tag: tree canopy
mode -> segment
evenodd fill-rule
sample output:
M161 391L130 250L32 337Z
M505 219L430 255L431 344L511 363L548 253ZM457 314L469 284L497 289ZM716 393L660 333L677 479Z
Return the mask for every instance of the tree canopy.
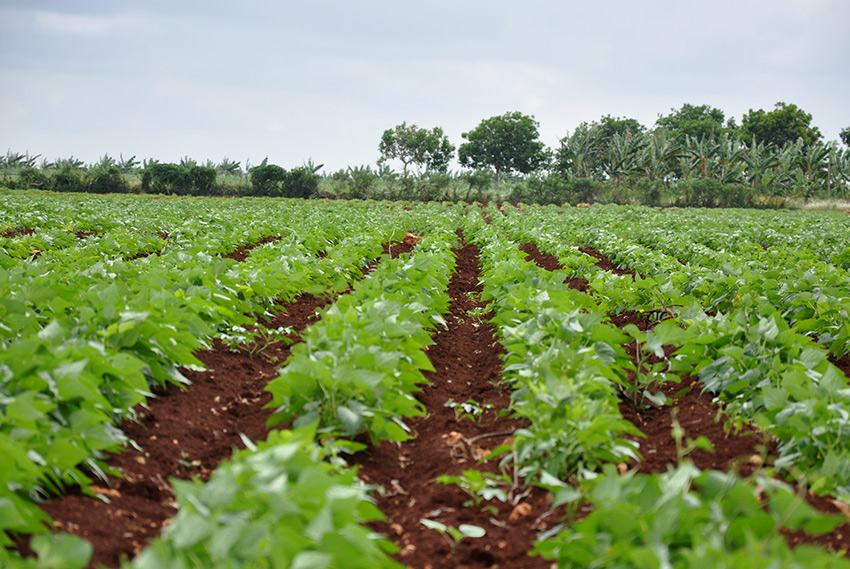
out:
M850 127L847 127L841 130L839 135L841 140L845 145L850 146Z
M447 170L448 164L454 154L455 148L439 126L430 130L403 122L392 129L384 130L379 147L380 157L377 164L382 164L391 159L398 159L403 164L403 175L406 179L409 165L413 164L422 167L443 172Z
M669 115L660 115L656 122L656 127L667 129L674 138L682 141L686 137L697 139L703 138L718 137L724 129L725 114L722 110L705 104L701 105L693 105L686 103L679 110L672 109ZM731 119L726 126L730 128L734 127L734 123Z
M461 134L468 141L461 144L458 150L460 165L476 168L489 167L495 171L495 186L498 190L498 181L500 174L509 174L515 171L526 174L538 169L547 162L548 156L544 145L539 139L538 123L530 116L515 111L485 119L473 130Z
M773 111L766 111L762 109L755 111L751 109L742 117L741 134L742 139L748 143L755 141L773 144L780 148L789 143L794 143L801 138L805 147L810 147L819 141L822 137L820 130L816 127L811 126L812 115L799 108L794 104L787 104L783 102L777 102Z

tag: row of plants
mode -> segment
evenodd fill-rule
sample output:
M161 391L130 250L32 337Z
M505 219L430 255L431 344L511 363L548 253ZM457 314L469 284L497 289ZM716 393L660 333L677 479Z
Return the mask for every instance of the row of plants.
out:
M55 249L35 260L21 259L2 269L2 349L0 355L3 406L0 410L0 445L13 465L0 476L3 505L2 538L4 547L11 544L10 534L44 532L44 514L31 502L75 484L86 490L93 476L103 475L103 452L118 450L127 439L114 425L133 416L132 408L150 396L150 385L185 381L178 368L201 364L192 354L216 334L227 334L235 326L248 324L272 310L275 302L289 300L304 291L343 290L395 231L392 217L386 215L389 225L364 235L365 218L350 209L346 223L324 213L324 230L317 214L302 210L289 212L300 220L313 218L318 223L316 231L301 236L289 235L256 249L242 264L210 254L222 243L202 243L213 227L200 216L170 228L174 248L134 261L106 257L87 239L76 246ZM315 241L313 236L334 234L336 243ZM295 223L288 217L277 222L290 227Z
M608 297L630 300L628 289L640 293L647 304L653 303L662 307L680 306L695 299L706 311L723 312L747 308L754 310L766 303L777 307L790 325L828 347L834 356L839 357L850 351L850 327L846 316L850 313L850 289L847 272L844 268L819 260L807 251L808 247L773 246L766 250L759 246L748 248L745 253L735 254L722 249L712 249L687 238L687 227L680 232L672 216L662 229L647 228L647 233L654 236L649 246L639 243L648 239L637 236L646 225L642 214L652 210L603 210L590 216L569 212L557 219L541 210L540 215L530 211L528 216L512 214L515 223L528 227L536 226L536 233L551 233L554 239L575 248L580 243L591 245L616 263L630 268L641 275L632 286L631 280L608 275L591 285L598 289L616 288L620 293L609 292ZM843 220L830 227L833 234L840 234L844 229Z
M252 168L246 178L223 175L213 167L207 166L155 162L138 171L124 172L117 167L97 165L89 169L67 166L54 170L43 170L30 167L4 173L2 184L11 189L34 189L61 192L102 194L121 193L134 193L203 196L260 196L301 198L318 197L320 178L314 167L307 165L287 170L280 166L263 163Z
M691 567L720 566L762 567L777 563L791 567L849 565L825 550L806 547L791 550L781 532L802 529L813 534L830 532L845 519L841 516L824 516L812 510L790 486L759 474L751 479L741 479L733 473L699 470L683 457L700 444L674 432L679 448L679 462L666 473L646 475L620 471L615 465L626 457L603 451L612 446L609 434L603 435L598 426L601 417L589 411L579 396L569 402L589 424L585 431L599 434L593 442L604 449L584 464L593 464L565 485L565 476L551 476L545 470L539 483L555 494L554 504L568 504L566 520L542 534L533 553L557 562L558 567L617 566L657 567L662 566ZM518 297L508 312L509 325L503 327L506 377L520 376L514 411L522 415L523 390L534 390L536 410L530 430L546 433L538 444L545 447L553 433L567 432L566 440L547 448L546 459L562 460L569 450L582 450L583 434L575 434L564 428L564 413L553 404L561 395L578 391L611 396L610 385L621 385L622 381L601 379L603 373L586 373L588 367L598 366L599 343L590 347L602 316L593 313L608 300L596 297L582 304L582 313L556 316L553 320L562 326L560 338L572 336L590 357L562 373L551 373L562 353L548 347L551 341L541 327L522 322L521 307L538 304L533 321L545 320L545 304L568 293L556 286L566 275L593 279L597 268L589 269L581 257L588 257L572 249L577 254L562 257L573 269L551 273L548 283L540 270L528 265L520 273L538 284L534 290L521 292L522 284L511 291ZM661 344L676 341L688 345L677 322L670 320L641 335L632 325L623 332L638 342L638 362L631 387L621 393L637 404L654 396L649 389L654 379L640 380L640 351L661 352ZM502 240L494 249L517 265L516 242ZM648 368L646 373L666 377L667 363ZM493 299L497 309L495 323L505 319L498 309L507 292ZM581 508L589 508L591 513L578 522L571 516ZM522 459L522 431L517 432L517 459ZM674 371L690 371L690 366L680 358ZM529 355L520 364L518 354L540 352L540 361Z
M821 549L806 547L790 549L782 532L801 529L813 534L828 533L845 520L841 515L825 516L814 511L792 487L761 474L745 480L732 473L699 470L683 457L699 445L698 441L684 441L683 431L673 432L679 451L679 461L667 473L646 475L619 471L614 464L620 458L611 455L573 479L573 488L548 475L540 481L570 506L567 513L590 507L591 513L580 521L570 518L542 535L533 553L557 562L559 567L613 566L762 567L777 563L790 567L850 565ZM755 355L751 341L731 335L710 334L705 326L681 328L682 321L668 320L642 336L630 325L624 332L638 341L638 372L642 350L662 356L661 344L671 343L681 347L668 363L646 369L649 374L672 378L664 372L698 373L707 390L724 395L725 409L739 423L751 420L780 439L780 457L773 466L790 473L813 490L846 496L846 490L828 478L847 465L840 449L846 447L838 413L824 417L823 408L846 409L846 402L833 400L845 385L827 364L824 350L796 351L796 368L777 370L786 380L778 387L765 387L756 374L714 358L708 345L725 354L737 353L736 362L770 364L770 357ZM552 412L550 392L569 392L574 380L594 381L579 368L561 377L534 382L534 390L548 395L536 405L547 410L535 419L545 422L550 414L559 428L561 412ZM534 376L532 365L515 363L518 344L521 351L544 350L546 336L539 333L506 345L505 372ZM555 282L567 275L593 279L598 268L589 269L581 257L590 258L554 238L548 244L560 244L561 261L574 268L566 270ZM802 376L815 369L826 372L817 392L811 390L806 401L790 401L801 394ZM641 398L651 399L651 377L644 383L636 372L630 394L637 405ZM557 319L575 334L593 335L592 328L569 318ZM772 416L740 410L759 406L767 395ZM548 283L537 288L538 298L552 296L553 287ZM600 306L610 305L604 295L593 295ZM571 445L562 443L549 450L551 455ZM774 420L778 413L795 419L786 422ZM498 251L513 250L508 243L501 243ZM514 306L510 319L519 320ZM558 356L546 350L548 361ZM597 306L593 304L586 311L588 317ZM516 338L513 325L506 330ZM567 440L575 447L576 435ZM771 355L779 350L763 349ZM767 389L766 395L752 392ZM790 349L783 356L793 356Z
M529 426L514 433L514 448L501 450L514 452L519 474L532 482L544 473L557 479L586 475L597 470L604 462L624 462L639 457L637 443L621 438L627 434L640 436L640 432L621 416L618 407L620 386L626 386L627 370L632 365L622 346L629 337L604 322L605 313L598 310L593 299L567 286L565 272L543 270L525 259L517 244L508 240L497 230L476 222L477 227L466 228L481 249L484 286L482 300L491 300L500 342L505 349L503 378L512 388L512 413L529 421Z
M591 278L590 284L595 299L609 310L655 311L665 318L673 317L680 328L662 324L655 327L657 338L678 348L671 362L673 370L698 375L704 389L718 397L730 418L730 425L754 424L778 441L778 456L774 465L808 486L815 492L850 497L850 488L845 472L850 471L850 456L847 452L848 389L843 374L827 360L827 351L787 322L787 310L769 301L738 302L721 308L718 314L708 317L699 303L706 297L695 295L698 291L677 289L675 276L667 276L674 284L667 282L659 265L670 271L679 271L683 266L679 262L659 261L653 251L629 245L628 241L603 237L596 241L607 254L637 270L651 272L654 278L608 275ZM567 255L582 256L575 248L567 246L558 250L563 260ZM747 285L757 287L760 280L747 276ZM563 244L565 235L556 233L556 240ZM748 294L739 288L738 295ZM541 231L537 224L532 232Z
M121 285L141 277L126 267L154 268L153 280L187 296L201 294L210 310L200 319L212 330L226 331L232 321L217 303L246 307L244 296L256 295L260 314L279 289L285 297L289 275L302 280L302 290L321 285L297 276L302 267L327 287L347 286L339 274L354 275L375 250L377 236L363 236L362 229L381 222L380 239L399 238L398 227L419 228L426 239L413 254L392 261L385 257L369 276L355 285L350 300L340 299L305 336L305 345L270 387L278 410L274 422L295 419L300 430L273 434L267 443L249 444L204 485L197 482L176 485L181 512L163 535L132 564L139 567L228 565L252 566L272 558L298 566L396 566L384 555L390 546L356 525L379 516L351 472L339 469L335 454L357 448L346 441L364 432L374 440L407 438L402 415L421 412L411 395L429 364L422 351L446 308L445 284L452 269L459 209L422 206L389 209L387 204L324 204L312 212L313 205L291 203L284 209L271 209L283 226L312 228L255 249L244 263L215 259L243 238L242 234L224 246L215 242L192 244L217 233L218 217L202 217L181 230L172 226L164 254L126 262L119 256L97 263L99 238L53 250L53 260L66 259L56 277L60 281L77 254L81 270ZM491 298L506 351L505 376L511 382L515 411L531 420L531 427L516 433L514 448L496 451L518 456L522 475L553 491L555 504L568 504L572 512L587 501L601 513L541 535L538 552L566 567L600 563L646 566L716 564L735 558L743 567L807 561L814 566L843 566L820 550L790 551L779 538L779 527L828 532L840 520L812 514L786 486L768 481L747 480L681 466L667 475L623 475L604 465L638 455L636 445L618 437L634 430L616 412L617 393L638 398L655 395L629 392L623 378L632 365L621 346L635 340L647 351L690 332L670 323L650 335L606 325L604 314L613 303L602 286L592 297L570 289L564 282L568 274L601 279L592 259L566 244L560 252L566 272L546 272L524 260L514 241L503 236L520 230L510 212L504 217L494 205L487 210L495 225L486 227L477 209L463 217L464 232L480 245L484 255L485 298ZM41 559L22 560L5 551L9 566L85 566L86 545L62 534L33 540ZM163 265L189 265L197 260L214 268L208 281L203 272L183 274L187 281L176 284ZM149 317L115 321L115 334L130 336ZM531 227L550 238L541 247L557 243L559 234L537 220ZM37 265L41 274L50 255L34 260L16 259L13 269ZM693 353L691 361L682 352L682 367L711 360L711 353ZM722 356L733 356L728 340L715 341ZM822 360L797 354L813 364L804 373L821 369ZM33 300L37 287L22 286ZM277 273L277 264L286 265L286 276Z
M303 342L293 348L292 354L280 375L268 384L276 411L269 421L274 425L294 420L295 426L318 421L320 433L330 437L353 437L364 432L375 442L382 440L403 441L410 437L404 418L423 415L423 408L413 395L426 382L421 370L433 370L423 349L432 343L430 333L440 324L445 324L441 315L446 312L449 300L445 290L454 265L452 250L458 238L451 232L425 233L425 243L419 245L413 254L402 254L396 259L385 258L369 277L357 283L351 293L341 298L323 314L323 319L303 334Z

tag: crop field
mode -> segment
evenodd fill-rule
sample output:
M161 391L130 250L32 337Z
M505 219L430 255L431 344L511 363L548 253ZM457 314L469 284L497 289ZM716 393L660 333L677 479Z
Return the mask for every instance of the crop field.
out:
M570 207L484 204L66 194L0 189L0 566L41 568L128 567L139 569L205 567L360 568L736 567L850 567L850 242L850 216L836 212L680 209L619 206Z

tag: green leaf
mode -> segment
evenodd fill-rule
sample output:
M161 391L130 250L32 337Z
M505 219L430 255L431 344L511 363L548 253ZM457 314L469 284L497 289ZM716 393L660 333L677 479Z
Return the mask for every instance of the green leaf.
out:
M340 421L348 434L351 435L357 434L363 423L363 416L355 412L346 406L341 405L337 407L337 414Z
M91 544L76 536L64 533L53 535L40 534L33 537L31 541L31 547L38 557L36 569L81 569L89 563L93 550Z
M291 564L289 569L325 569L331 567L334 561L333 556L328 554L316 551L302 551L296 555Z
M464 537L477 538L483 537L486 533L486 530L482 527L469 524L460 524L457 529L459 530Z

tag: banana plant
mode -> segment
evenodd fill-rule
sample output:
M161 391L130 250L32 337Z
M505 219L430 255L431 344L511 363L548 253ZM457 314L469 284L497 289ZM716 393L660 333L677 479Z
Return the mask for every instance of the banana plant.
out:
M649 136L647 144L643 147L639 160L642 164L647 176L651 180L664 180L676 169L676 160L681 154L683 149L680 143L664 129L659 129Z
M560 140L561 145L557 152L556 160L563 176L568 177L588 178L594 176L598 169L598 164L601 153L600 142L601 130L596 125L589 128L576 130L572 136L568 135Z
M615 181L621 181L637 174L641 170L638 159L643 148L647 142L647 135L640 134L630 135L632 134L622 135L616 132L611 138L608 146L605 151L602 168L609 178Z
M769 188L774 177L773 169L776 165L778 161L776 150L774 146L753 140L748 148L742 155L742 159L745 165L745 181L753 188Z

